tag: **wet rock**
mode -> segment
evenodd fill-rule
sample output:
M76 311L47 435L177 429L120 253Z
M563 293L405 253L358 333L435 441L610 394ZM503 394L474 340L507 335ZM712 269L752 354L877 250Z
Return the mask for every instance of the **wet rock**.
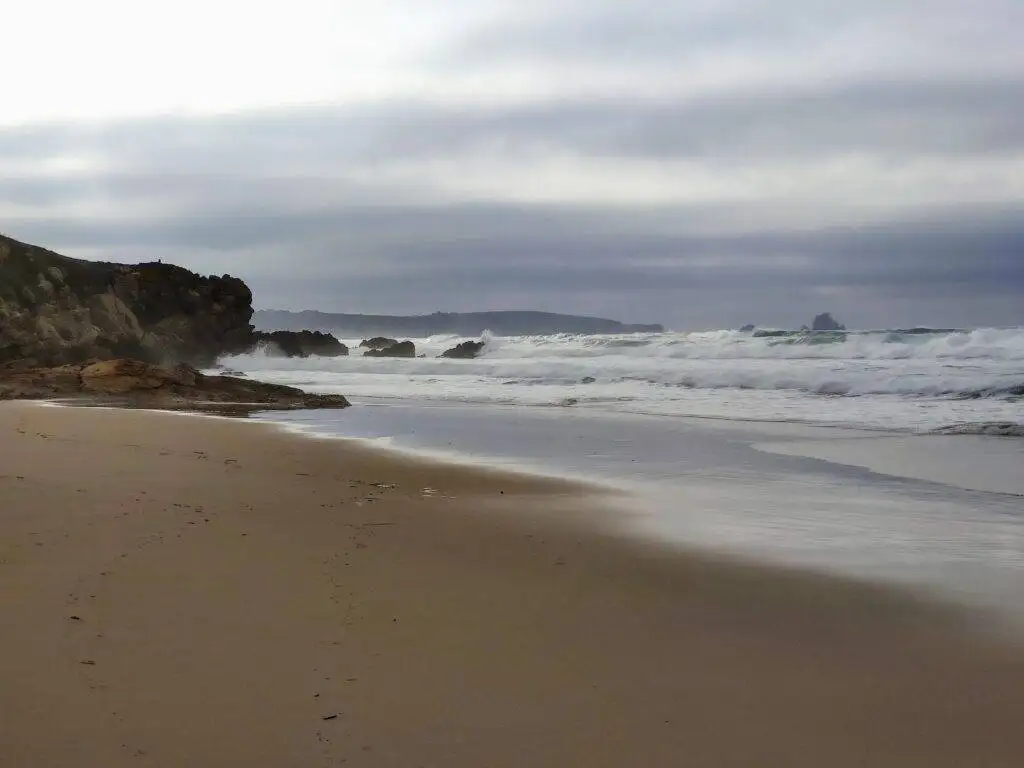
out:
M455 359L474 359L481 353L485 346L484 341L474 341L470 340L461 343L443 352L440 357Z
M349 354L349 348L331 334L318 331L302 330L304 331L289 331L255 332L254 337L257 345L287 357L306 357L313 356L332 357L345 356Z
M360 342L359 347L362 348L374 350L381 350L398 344L398 340L388 337L379 336L368 339L365 339Z
M416 350L413 342L406 340L381 348L372 348L364 350L364 356L377 357L385 357L416 358Z

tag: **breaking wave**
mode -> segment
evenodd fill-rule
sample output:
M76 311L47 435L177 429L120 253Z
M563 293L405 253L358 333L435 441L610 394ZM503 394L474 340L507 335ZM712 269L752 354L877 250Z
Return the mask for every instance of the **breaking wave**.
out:
M461 339L448 336L415 340L422 358L395 360L362 357L286 359L257 355L233 358L225 362L229 367L310 390L343 392L356 398L393 398L538 406L559 404L660 414L805 421L863 427L932 430L965 423L1024 423L1024 328L941 330L916 328L858 332L726 331L598 336L560 334L547 336L495 337L486 333L484 352L475 360L443 360L437 355Z
M974 435L1008 437L1024 437L1024 424L1009 422L980 422L978 423L966 423L954 424L932 430L932 434L947 435Z

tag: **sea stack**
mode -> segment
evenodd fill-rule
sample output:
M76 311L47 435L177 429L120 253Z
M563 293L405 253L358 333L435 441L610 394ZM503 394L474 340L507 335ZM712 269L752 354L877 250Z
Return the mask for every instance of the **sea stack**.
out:
M825 312L816 316L813 321L810 330L815 331L846 331L845 325L838 323L829 312Z

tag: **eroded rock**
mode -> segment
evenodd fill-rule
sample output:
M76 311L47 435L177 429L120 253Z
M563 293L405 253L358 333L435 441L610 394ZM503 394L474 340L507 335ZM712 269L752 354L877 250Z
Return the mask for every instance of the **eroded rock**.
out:
M318 331L302 330L304 331L289 331L255 332L255 338L257 345L262 345L287 357L304 357L315 356L332 357L345 356L349 354L348 347L331 334Z
M202 366L211 365L218 356L246 351L252 347L252 293L242 280L228 276L202 276L180 267L159 262L131 265L77 260L0 235L0 362L21 359L51 367L91 360L129 357L152 363L190 363Z
M379 350L394 346L398 344L398 340L388 337L378 336L369 339L365 339L360 342L359 347L362 348L374 350Z
M364 356L377 357L388 357L411 358L416 357L416 351L415 344L411 341L406 340L389 346L377 349L373 348L364 351Z
M474 341L470 340L461 343L443 352L440 357L455 359L475 359L483 350L486 344L481 341Z
M186 364L164 367L132 359L115 359L49 367L32 366L23 362L0 366L0 399L69 399L108 404L167 409L203 409L226 405L242 406L256 409L343 408L350 404L342 395L314 395L295 388L235 377L206 375Z
M830 313L826 312L815 316L813 321L810 330L815 331L845 331L846 327L836 321Z

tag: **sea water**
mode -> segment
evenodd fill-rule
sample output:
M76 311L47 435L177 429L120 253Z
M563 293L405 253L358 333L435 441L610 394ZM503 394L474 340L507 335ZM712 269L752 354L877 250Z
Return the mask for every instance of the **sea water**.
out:
M1024 328L953 331L875 331L844 333L745 332L729 331L596 336L562 335L498 338L487 336L482 356L474 360L443 359L437 355L461 339L443 336L415 340L421 359L364 358L355 348L351 357L287 359L264 354L230 358L224 363L256 377L319 392L337 392L362 401L386 398L406 402L456 402L580 408L648 414L823 424L856 428L919 431L959 427L968 431L993 422L1009 423L1024 432ZM354 348L360 340L346 340Z
M458 339L417 339L421 359L341 358L286 359L264 354L228 359L224 364L257 377L318 391L346 393L356 405L342 412L314 411L264 416L318 434L367 440L440 458L597 480L631 491L620 513L623 531L682 545L937 591L950 598L1024 614L1024 438L1024 367L1024 331L1016 328L947 332L879 332L764 336L728 331L698 334L489 338L482 357L468 362L435 357Z

